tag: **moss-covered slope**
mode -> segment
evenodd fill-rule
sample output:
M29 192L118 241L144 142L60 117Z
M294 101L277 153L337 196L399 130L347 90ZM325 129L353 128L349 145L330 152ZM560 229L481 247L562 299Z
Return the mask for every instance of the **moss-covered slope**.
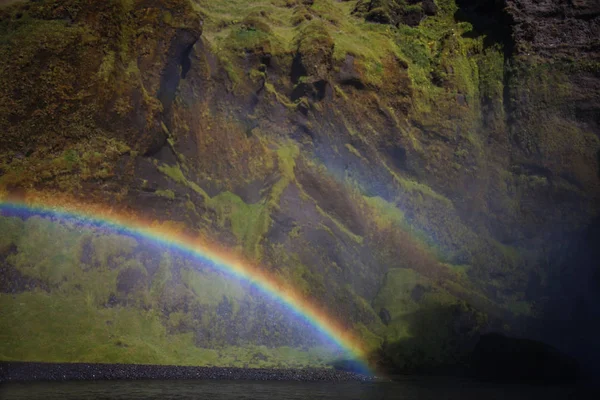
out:
M294 285L363 338L377 362L410 370L460 364L478 332L492 329L526 333L529 322L545 315L549 278L557 268L548 262L556 238L574 238L599 212L598 54L594 50L594 37L577 36L577 45L587 46L581 61L552 46L552 30L544 30L539 38L523 33L527 23L551 15L510 1L500 8L494 2L281 0L245 1L161 0L43 1L17 3L0 9L0 129L0 196L24 198L34 193L56 193L129 210L225 246ZM44 297L71 305L83 295L74 289L80 272L60 278L70 284L53 282L49 271L61 271L62 257L46 267L47 278L21 263L8 247L4 251L4 292L13 278L40 280L39 288L3 296L3 308L27 327ZM181 303L166 313L158 312L161 296L152 290L157 275L130 272L147 280L147 308L137 303L119 303L121 312L156 325L148 332L169 332L172 317L189 328L189 340L203 325L183 323L192 313ZM179 353L181 346L209 346L180 342L161 355L140 352L136 362L203 363ZM99 334L93 351L101 361L123 360L123 348ZM91 267L99 280L111 288L117 273L133 261L140 271L148 261L122 259L116 269ZM194 289L173 266L162 271L194 293L194 302L212 298L205 285ZM279 347L277 340L262 342L249 335L246 343L229 342L218 344L230 354L258 345ZM594 12L567 9L564 14L594 29ZM38 359L39 340L24 353L0 353L5 358ZM56 359L90 360L87 349L63 359L57 350ZM116 308L103 308L105 298L93 306L110 319ZM69 262L77 272L86 264L77 257ZM19 313L20 303L29 304L30 313ZM163 265L162 256L152 255L153 264ZM13 344L15 332L5 331Z

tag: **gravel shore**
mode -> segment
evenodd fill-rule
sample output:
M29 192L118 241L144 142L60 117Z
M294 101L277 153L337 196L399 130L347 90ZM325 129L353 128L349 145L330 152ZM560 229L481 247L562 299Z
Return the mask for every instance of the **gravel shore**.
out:
M374 377L356 373L329 369L310 368L306 369L262 369L240 368L203 367L147 365L69 363L1 362L0 363L0 382L55 381L100 380L130 380L153 379L165 380L206 379L235 380L274 381L328 381L332 382L351 381L372 381Z

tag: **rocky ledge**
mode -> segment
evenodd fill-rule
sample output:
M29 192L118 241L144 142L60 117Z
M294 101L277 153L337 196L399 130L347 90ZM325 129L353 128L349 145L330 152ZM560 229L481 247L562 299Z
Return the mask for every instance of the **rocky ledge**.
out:
M167 380L200 379L274 381L329 381L333 382L350 381L372 381L375 377L356 373L322 368L300 369L260 369L204 367L149 365L67 363L0 362L0 382L55 381L100 380L131 380L152 379Z

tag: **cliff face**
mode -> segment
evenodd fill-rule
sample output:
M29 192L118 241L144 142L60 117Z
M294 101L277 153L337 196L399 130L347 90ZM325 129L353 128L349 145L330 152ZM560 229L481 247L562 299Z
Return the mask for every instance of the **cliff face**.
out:
M502 330L536 337L560 302L565 322L576 308L578 325L594 316L598 285L592 240L600 206L600 97L599 8L595 1L374 1L290 0L259 3L169 0L106 1L43 1L20 3L0 10L0 139L0 195L22 197L56 193L136 212L221 244L295 285L364 338L377 360L405 370L461 364L464 352L483 330ZM205 330L199 314L212 312L244 301L230 294L208 302L176 261L160 296L153 290L161 255L129 251L122 256L146 265L136 290L151 297L144 307L118 298L122 285L98 294L93 307L102 310L111 298L130 312L150 308L171 334ZM36 276L16 261L27 248L26 234L4 246L2 291L20 293L2 297L3 307L15 308L20 298L38 293L13 282L35 278L38 286L56 298L76 298L63 281ZM110 268L81 259L83 245L94 254L102 249L81 240L74 250L73 266L88 265L113 286L109 271L127 271L122 258ZM167 307L156 298L172 298L178 290L190 297ZM248 323L249 308L232 318L238 327ZM251 342L268 345L286 344L253 335ZM6 350L0 354L10 358L37 358ZM182 303L204 304L197 313ZM233 339L218 346L241 345ZM197 347L216 345L196 340Z
M537 174L546 175L551 188L551 192L537 192L534 196L536 214L541 215L541 209L554 210L554 215L563 214L558 219L541 217L550 223L543 226L545 233L537 233L541 239L536 247L546 247L547 258L540 263L538 278L530 279L529 296L536 299L541 320L533 323L537 337L549 340L578 356L585 367L598 373L598 369L594 360L599 349L592 337L598 333L598 312L599 274L597 256L598 231L597 200L600 156L597 145L600 134L600 85L598 63L600 23L600 5L593 1L575 1L567 2L548 1L544 2L507 2L507 9L514 19L513 32L515 42L514 61L520 66L512 78L511 131L518 149L518 158L539 168Z

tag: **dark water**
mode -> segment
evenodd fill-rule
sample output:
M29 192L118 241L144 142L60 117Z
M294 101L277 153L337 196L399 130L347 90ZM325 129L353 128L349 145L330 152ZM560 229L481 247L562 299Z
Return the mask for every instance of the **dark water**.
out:
M423 378L408 378L397 382L367 383L352 382L346 383L253 382L249 381L112 381L86 382L7 384L0 387L0 399L5 400L28 399L42 399L47 400L62 399L159 399L163 400L208 399L271 400L287 399L292 400L307 399L311 400L326 399L385 399L420 400L484 400L507 399L515 400L534 399L552 400L557 399L599 399L588 391L566 386L534 386L509 384L503 385L453 379Z

